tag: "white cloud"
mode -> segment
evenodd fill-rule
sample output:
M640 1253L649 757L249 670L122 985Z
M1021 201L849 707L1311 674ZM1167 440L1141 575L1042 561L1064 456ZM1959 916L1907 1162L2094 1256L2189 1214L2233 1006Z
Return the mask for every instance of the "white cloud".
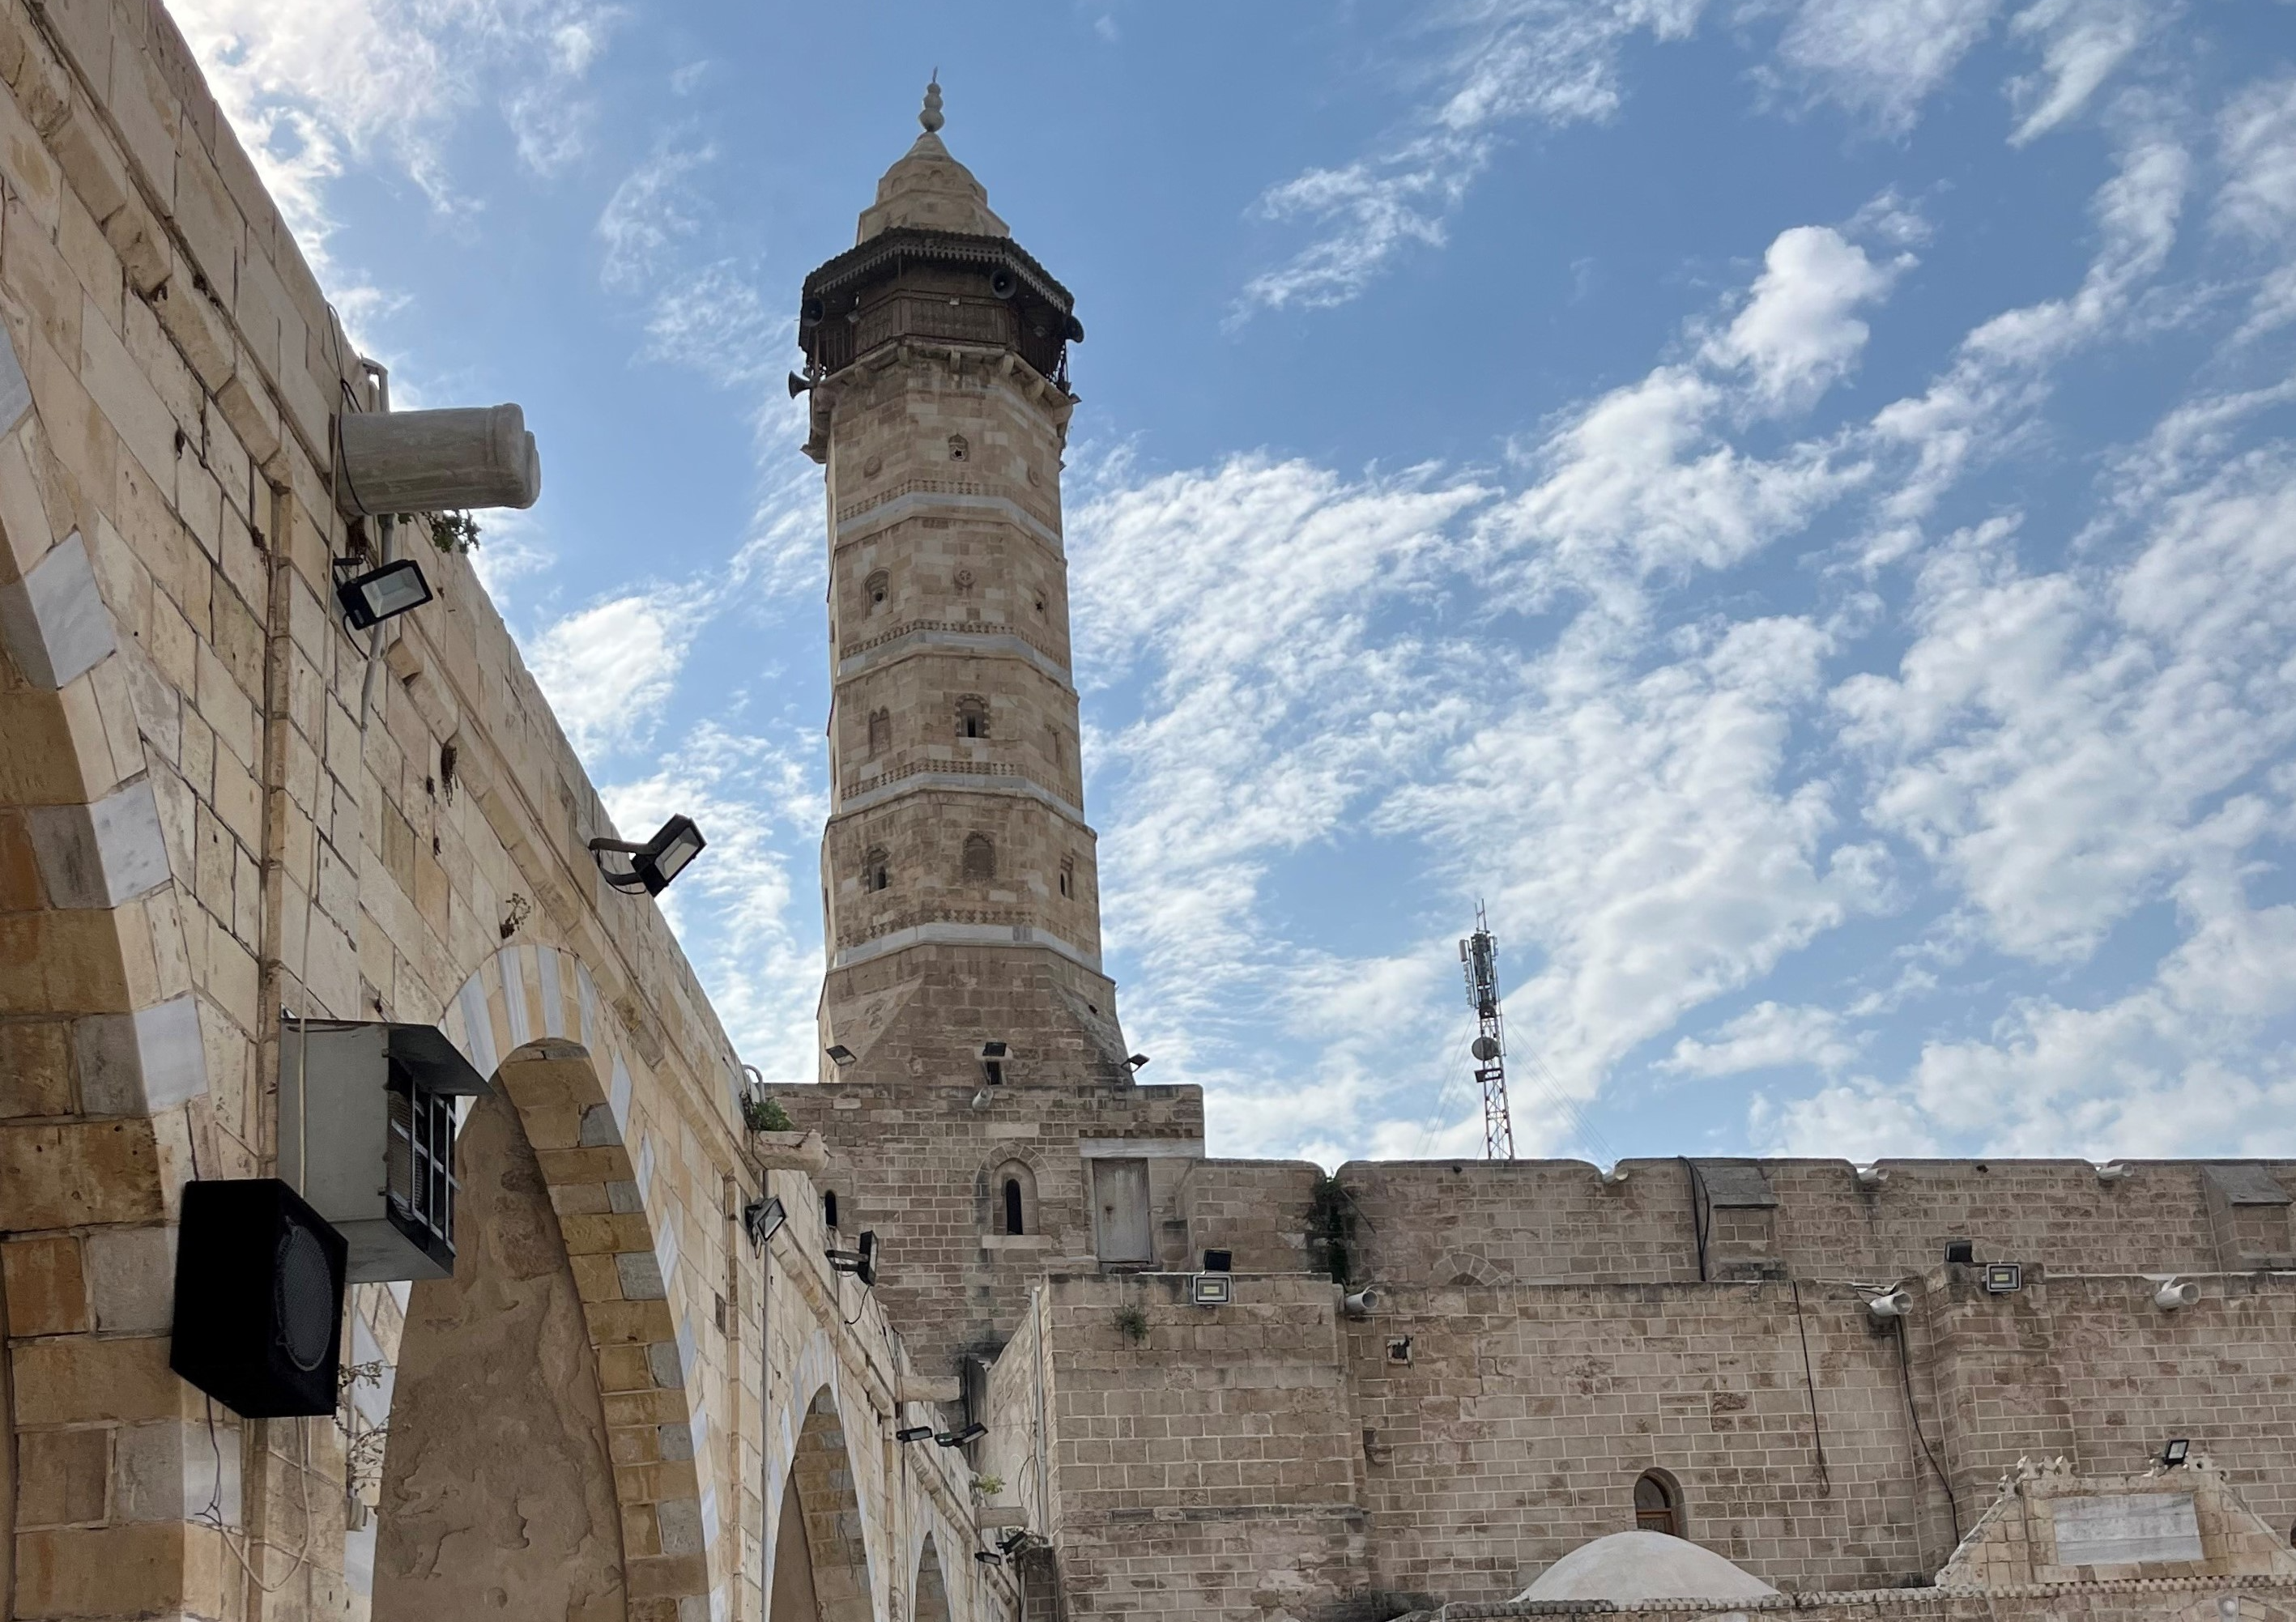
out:
M1898 135L1912 127L1924 101L1941 87L1962 59L1990 27L1997 0L1804 0L1781 37L1778 53L1788 78L1801 84L1813 100L1831 101L1867 119L1882 133Z
M1911 840L1970 897L2000 950L2044 962L2086 958L2110 928L2185 868L2214 837L2211 807L2296 740L2296 611L2284 587L2296 568L2296 461L2283 452L2249 456L2164 504L2141 551L2121 569L2030 575L2016 567L2005 524L1964 533L1923 565L1913 618L1919 635L1894 676L1854 676L1835 694L1851 737L1882 762L1868 815Z
M1726 331L1709 340L1705 354L1718 366L1747 368L1759 399L1775 410L1805 406L1853 368L1869 337L1869 328L1852 312L1884 295L1906 260L1879 266L1858 247L1828 226L1800 226L1783 232L1771 244L1750 298Z
M2038 40L2043 58L2038 71L2013 78L2006 88L2019 121L2010 138L2012 145L2022 144L2059 127L2076 117L2102 85L2139 45L2154 25L2145 0L2037 0L2009 23L2013 37ZM2177 9L2172 5L2161 8L2169 16Z
M2229 226L2259 240L2276 243L2285 241L2296 221L2296 75L2252 84L2233 99L2219 119L2222 160L2228 176L2218 198L2218 216Z
M385 152L438 202L451 198L441 140L456 116L496 96L521 157L531 167L556 167L579 152L585 108L579 87L617 14L594 0L171 0L170 12L306 253L323 264L332 224L325 193L348 161Z
M1814 1006L1784 1006L1766 999L1724 1025L1710 1039L1682 1038L1660 1069L1700 1077L1728 1076L1755 1070L1808 1065L1827 1072L1837 1071L1856 1058L1857 1045L1843 1034L1841 1018L1831 1010Z
M686 151L666 145L642 162L619 182L600 214L594 231L605 247L600 278L608 288L624 291L642 291L659 282L670 267L674 250L697 233L702 205L691 186L690 176L716 160L715 147L706 145Z
M1408 246L1441 246L1447 220L1488 164L1505 127L1523 122L1555 127L1610 118L1620 104L1619 59L1628 39L1644 30L1661 41L1686 37L1702 8L1702 0L1469 0L1447 15L1456 40L1439 73L1447 91L1373 153L1344 166L1314 168L1262 194L1259 212L1273 221L1307 220L1319 228L1317 238L1284 265L1250 279L1239 304L1240 315L1256 308L1326 307L1356 299Z
M546 627L525 648L530 668L577 752L588 757L645 741L667 703L708 603L695 593L666 590L622 595L567 616Z
M1887 1156L1904 1158L1939 1154L1944 1150L1934 1123L1904 1094L1868 1078L1830 1084L1806 1096L1780 1101L1767 1094L1756 1094L1749 1110L1749 1131L1760 1151L1781 1156L1843 1158L1864 1163Z

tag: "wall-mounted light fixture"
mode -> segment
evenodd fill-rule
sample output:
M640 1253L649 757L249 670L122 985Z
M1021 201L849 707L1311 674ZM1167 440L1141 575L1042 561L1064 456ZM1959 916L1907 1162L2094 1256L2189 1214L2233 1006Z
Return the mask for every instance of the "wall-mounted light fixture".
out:
M842 1044L832 1044L825 1049L826 1056L840 1069L847 1068L857 1062L857 1055Z
M855 1250L830 1249L824 1254L832 1267L836 1271L854 1274L865 1287L873 1287L876 1281L876 1259L878 1241L873 1231L864 1230L858 1236L858 1249Z
M2167 1442L2161 1457L2161 1466L2168 1468L2182 1467L2187 1461L2190 1446L2189 1438L2175 1438Z
M1203 1273L1192 1275L1191 1298L1193 1304L1201 1307L1216 1307L1232 1304L1232 1276L1224 1271L1217 1273Z
M349 627L355 630L365 630L432 601L433 593L415 561L402 558L373 569L339 579L336 589L339 602Z
M787 1220L786 1208L779 1198L768 1198L746 1204L743 1210L743 1226L755 1249L761 1250L767 1241L784 1225Z
M2180 1310L2196 1304L2200 1296L2199 1285L2170 1277L2161 1282L2153 1297L2154 1305L2161 1311L2168 1312Z
M705 847L704 838L691 819L682 815L673 815L650 840L640 843L595 838L587 843L607 883L618 890L659 895ZM619 853L629 857L629 870L624 872L610 866L604 859L606 853Z
M973 1421L955 1431L940 1433L935 1436L936 1444L944 1448L953 1448L964 1446L986 1435L988 1429L983 1422Z
M895 1438L898 1443L909 1444L933 1438L937 1433L935 1426L928 1425L901 1427L895 1431Z
M1990 1294L2015 1293L2021 1289L2021 1266L2013 1263L1986 1264L1983 1275L1984 1289Z
M993 1567L1002 1567L1004 1563L1004 1557L996 1552L989 1550L976 1551L973 1557L978 1563Z
M1886 1324L1909 1316L1913 1307L1913 1298L1907 1291L1899 1289L1866 1299L1866 1310L1877 1324Z
M1136 1073L1151 1062L1150 1057L1144 1053L1135 1053L1128 1056L1125 1062L1131 1070Z

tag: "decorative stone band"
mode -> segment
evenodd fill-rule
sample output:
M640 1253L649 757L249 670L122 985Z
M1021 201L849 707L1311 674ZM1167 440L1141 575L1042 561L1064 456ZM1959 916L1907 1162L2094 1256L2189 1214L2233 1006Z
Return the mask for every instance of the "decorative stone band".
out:
M946 516L955 512L969 512L1007 519L1041 541L1057 555L1064 556L1064 545L1058 528L1008 491L994 492L987 486L970 482L919 478L899 481L882 494L840 508L834 526L832 542L840 546L911 517L918 515Z
M644 1102L636 1095L630 1060L605 1018L591 974L571 954L545 946L513 945L483 962L450 1002L441 1028L480 1072L496 1077L517 1111L544 1176L573 1271L594 1354L622 1521L626 1581L629 1598L676 1601L680 1622L723 1621L728 1592L722 1574L713 1582L721 1530L714 1485L701 1478L697 1461L710 1458L707 1404L690 1380L698 1350L691 1300L707 1298L680 1275L680 1252L701 1253L699 1239L681 1243L677 1202L652 1191L654 1155Z
M941 651L960 651L968 656L1004 656L1028 663L1050 678L1072 700L1075 696L1067 668L1019 636L1002 631L946 630L915 627L861 653L839 659L835 677L841 681L918 654Z
M849 784L839 795L838 815L858 812L906 793L936 790L988 794L1018 795L1037 799L1081 825L1085 823L1082 809L1024 774L1020 768L1007 763L917 762Z
M1063 670L1067 669L1055 651L1047 647L1022 629L1005 625L964 622L912 620L894 624L877 635L845 643L838 651L840 662L893 641L914 631L934 631L972 636L1004 634L1019 637Z
M1001 924L938 921L898 927L836 951L830 966L834 971L911 947L930 945L996 947L1039 948L1051 950L1097 975L1103 971L1099 955L1032 924Z

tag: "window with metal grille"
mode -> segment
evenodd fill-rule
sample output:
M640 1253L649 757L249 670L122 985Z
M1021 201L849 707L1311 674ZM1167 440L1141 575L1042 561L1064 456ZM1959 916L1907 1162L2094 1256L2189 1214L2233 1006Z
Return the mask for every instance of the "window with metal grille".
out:
M454 1206L459 1185L452 1169L455 1121L452 1097L436 1094L402 1074L394 1076L389 1097L389 1135L386 1152L386 1194L392 1220L428 1249L435 1241L451 1249L454 1240Z

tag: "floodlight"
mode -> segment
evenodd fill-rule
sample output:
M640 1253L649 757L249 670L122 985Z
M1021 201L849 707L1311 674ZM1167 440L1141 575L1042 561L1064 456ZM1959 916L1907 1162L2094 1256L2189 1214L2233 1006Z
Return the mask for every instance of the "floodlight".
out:
M987 1566L1000 1567L1005 1563L1003 1554L988 1550L976 1551L973 1557L977 1562Z
M1945 1260L1949 1265L1974 1265L1974 1254L1973 1242L1966 1240L1956 1240L1948 1242L1946 1250Z
M755 1249L761 1249L768 1240L783 1226L787 1219L786 1208L779 1198L769 1198L746 1204L743 1210L743 1225Z
M2189 1438L2175 1438L2167 1442L2161 1458L2161 1462L2164 1467L2174 1468L2182 1466L2186 1462L2190 1447Z
M416 562L410 558L387 563L372 570L339 580L337 596L351 629L365 629L430 602L434 594Z
M905 1427L897 1429L895 1436L897 1442L906 1444L932 1438L936 1434L935 1427L929 1425Z
M1144 1053L1135 1053L1128 1057L1125 1062L1135 1072L1144 1067L1151 1061L1149 1056Z
M1216 1273L1202 1273L1192 1276L1191 1298L1193 1304L1201 1307L1213 1307L1232 1304L1232 1276L1224 1271Z
M587 845L608 883L619 890L659 895L706 845L702 835L692 820L681 815L672 816L652 838L642 843L594 838ZM631 870L619 872L607 865L603 856L610 852L627 855Z
M878 1242L873 1231L864 1230L858 1236L858 1250L830 1249L824 1254L834 1271L853 1274L865 1287L873 1287L876 1280L876 1256Z
M2021 1287L2021 1266L2013 1263L1997 1263L1985 1266L1983 1280L1984 1288L1988 1294L2005 1294L2017 1292Z
M849 1066L856 1062L857 1057L851 1050L841 1044L832 1044L824 1050L827 1057L840 1069Z
M2153 1298L2155 1307L2163 1311L2174 1311L2193 1306L2198 1301L2200 1294L2198 1284L2190 1282L2181 1282L2172 1277L2161 1282Z
M942 1448L953 1448L964 1446L986 1435L988 1429L985 1424L976 1421L954 1432L939 1433L934 1439Z
M989 1040L983 1043L980 1056L984 1060L1001 1060L1009 1054L1009 1044L1000 1040Z
M1885 1323L1909 1316L1914 1302L1908 1292L1900 1288L1868 1299L1866 1304L1868 1312L1877 1323Z

